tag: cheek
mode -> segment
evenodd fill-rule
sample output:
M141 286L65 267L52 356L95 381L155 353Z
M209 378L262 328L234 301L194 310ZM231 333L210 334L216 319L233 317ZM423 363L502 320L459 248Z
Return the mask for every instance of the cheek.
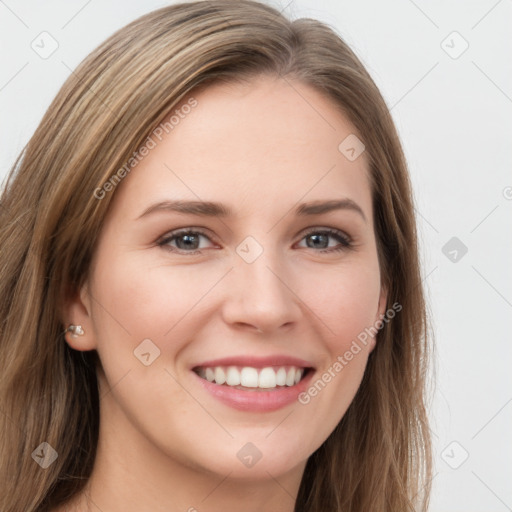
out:
M166 265L151 263L141 253L131 252L99 261L95 269L93 282L93 320L96 333L97 350L105 372L108 385L113 386L129 372L131 378L137 378L138 388L150 388L155 390L164 385L160 391L165 397L172 391L175 404L182 398L185 404L189 400L171 376L163 373L167 370L174 375L183 369L175 367L175 363L181 361L181 355L206 322L205 318L213 311L208 294L225 273L225 268L209 266ZM142 357L149 352L150 365L145 366Z
M118 258L116 264L98 266L94 282L98 300L103 307L97 310L103 320L108 324L108 328L124 334L129 333L133 341L137 338L148 338L163 339L167 333L177 327L183 318L198 306L201 299L222 275L221 270L217 273L210 268L202 271L197 267L193 268L185 265L174 266L170 265L148 265L147 260L134 253Z
M354 339L367 328L373 326L378 317L378 310L380 291L380 275L378 265L375 258L356 261L351 264L341 264L334 272L332 268L309 274L316 275L315 279L303 279L301 296L324 327L325 339L329 346L331 355L338 354L345 351ZM308 272L303 275L308 276Z
M342 418L351 404L363 378L371 346L368 329L373 326L378 318L378 303L380 292L380 277L378 266L370 259L366 264L341 266L336 271L324 276L322 284L317 280L317 286L303 284L303 297L309 297L307 304L319 319L318 324L322 334L323 343L319 348L325 356L323 362L310 386L299 398L299 403L310 415L324 419L317 426L315 432L319 439L327 438Z
M149 265L137 252L116 257L103 258L95 268L93 280L93 319L96 331L98 351L108 387L115 390L106 396L114 400L141 430L150 433L155 424L164 425L171 430L176 429L182 424L194 425L194 418L201 412L184 389L174 378L178 376L173 364L201 326L197 320L202 298L219 278L212 271L198 272L187 266L161 266ZM146 366L139 357L148 352L151 363ZM164 403L172 404L172 408L161 406ZM147 411L149 420L140 411Z

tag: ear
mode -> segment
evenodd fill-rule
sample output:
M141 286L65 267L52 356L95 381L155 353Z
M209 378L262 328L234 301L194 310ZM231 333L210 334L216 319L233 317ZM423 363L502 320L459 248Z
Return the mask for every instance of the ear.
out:
M81 326L83 334L74 334L68 329L65 334L66 341L71 348L80 351L87 351L96 349L96 338L94 334L93 325L91 314L91 298L88 292L87 284L84 284L81 288L70 293L66 299L63 308L63 319L66 329L71 325L77 326Z
M375 319L375 325L380 326L382 319L385 316L387 303L388 291L387 287L381 284L381 289L379 297ZM370 347L370 353L375 348L377 340L377 334L371 338Z

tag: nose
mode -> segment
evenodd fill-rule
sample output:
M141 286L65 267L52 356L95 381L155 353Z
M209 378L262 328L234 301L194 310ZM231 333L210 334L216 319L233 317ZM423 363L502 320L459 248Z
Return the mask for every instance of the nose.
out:
M257 260L251 263L239 259L227 278L225 284L226 293L223 308L223 317L225 322L238 329L243 328L257 332L269 333L281 329L288 328L297 323L302 314L300 300L294 292L294 284L291 272L286 272L284 266L266 254L270 251L265 251Z

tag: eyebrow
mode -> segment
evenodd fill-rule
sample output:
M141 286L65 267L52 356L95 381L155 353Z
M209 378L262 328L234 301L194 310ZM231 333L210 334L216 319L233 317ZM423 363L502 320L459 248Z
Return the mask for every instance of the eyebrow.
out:
M228 217L233 215L231 209L221 203L205 201L166 200L154 204L148 207L138 218L139 219L152 213L161 211L202 216L215 217ZM301 204L295 210L295 215L302 217L307 216L318 215L338 210L347 210L356 212L367 222L366 217L361 207L355 202L348 198L337 200L319 200Z

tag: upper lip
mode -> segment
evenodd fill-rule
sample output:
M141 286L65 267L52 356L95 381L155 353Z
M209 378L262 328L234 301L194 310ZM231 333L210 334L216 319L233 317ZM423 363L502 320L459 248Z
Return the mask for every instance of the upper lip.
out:
M294 366L300 368L313 368L313 364L306 360L286 355L273 355L262 357L248 356L231 356L212 360L204 361L198 364L193 364L192 369L202 367L235 366L261 368L273 366Z

